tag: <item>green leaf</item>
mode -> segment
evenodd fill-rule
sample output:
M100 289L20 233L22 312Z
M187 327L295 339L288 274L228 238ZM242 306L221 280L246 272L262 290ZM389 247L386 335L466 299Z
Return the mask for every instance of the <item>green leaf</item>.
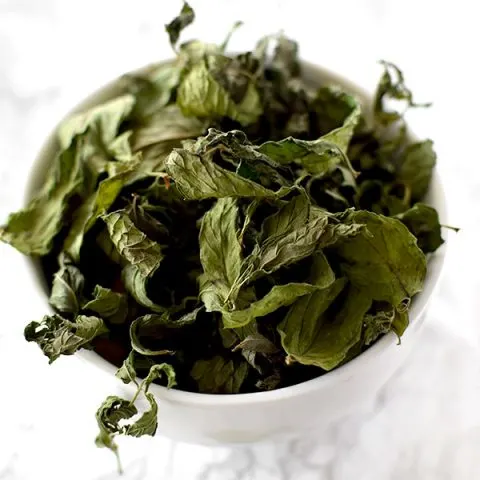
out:
M274 232L260 244L257 244L245 262L246 266L245 271L251 270L250 276L255 277L262 274L270 274L280 268L296 262L312 254L315 250L320 240L326 229L328 222L328 215L319 212L307 220L300 226L296 224L292 225L293 229L289 229L285 231ZM289 209L283 209L279 211L279 216L290 215ZM281 229L283 226L283 222L279 221L278 225Z
M342 126L317 139L312 141L300 140L292 137L288 137L278 142L266 142L259 146L258 150L280 164L284 165L295 163L299 165L312 175L323 175L331 171L335 166L344 164L354 175L355 173L346 154L351 139L355 128L357 125L361 114L360 107L357 106L347 118Z
M274 354L280 352L276 345L264 336L257 332L247 336L231 350L233 351L244 350L252 351L258 353L267 354Z
M353 237L340 239L333 248L341 258L341 268L353 284L374 300L388 302L395 306L399 305L404 299L412 297L422 289L426 271L426 260L422 251L418 248L416 239L399 220L364 211L353 211L348 214L347 223L365 224L367 230Z
M135 99L131 94L126 94L94 107L84 112L78 113L64 121L58 128L58 138L62 149L64 150L69 148L76 136L86 133L88 131L96 137L98 142L107 147L117 136L119 128L122 123L130 114L135 104Z
M182 328L186 326L191 325L196 321L199 313L202 309L202 307L198 307L191 311L183 314L178 318L173 318L172 314L167 311L160 314L148 314L136 319L138 329L146 329L151 328L158 329L158 327L171 328Z
M140 269L133 265L126 265L122 271L122 280L125 287L129 294L134 298L137 303L150 310L159 313L165 312L166 308L153 302L149 297L147 291L147 287L150 277L146 277Z
M238 217L238 207L234 198L220 198L216 203L203 217L199 238L200 250L200 259L204 270L200 280L202 287L200 295L208 311L216 310L214 304L222 305L226 302L233 284L240 274L242 263L242 248L240 244L237 231Z
M291 175L288 169L284 167L272 160L267 156L258 151L258 148L249 141L245 133L239 130L232 130L225 133L213 128L209 128L207 135L200 137L194 142L188 145L184 144L184 148L190 152L212 160L212 162L214 158L217 164L221 160L235 168L235 173L241 177L254 181L268 188L279 186L289 186L291 183L285 177Z
M217 355L212 358L208 359L197 360L194 365L190 373L193 379L197 382L198 388L201 393L207 393L226 394L239 393L240 389L248 374L248 365L245 361L237 362L231 360L227 360L222 357Z
M168 364L163 363L154 365L151 367L148 375L139 387L139 391L143 389L146 398L150 406L150 408L143 413L140 418L133 423L126 426L123 433L135 437L139 437L145 435L153 436L156 432L158 424L157 416L158 414L158 406L154 395L148 392L148 390L152 382L164 375L167 377L167 388L171 388L176 385L175 377L175 373L172 366Z
M321 133L325 134L341 126L352 112L358 107L358 103L356 99L337 86L324 86L318 89L312 107L316 114L316 122Z
M335 129L326 134L321 138L325 141L330 142L334 144L339 147L344 154L346 154L355 130L360 121L361 117L361 109L359 104L354 109L349 115L346 119L342 126Z
M421 200L427 193L431 180L433 169L436 163L436 154L433 149L433 142L429 140L409 145L406 149L400 161L400 165L398 175L398 181L406 185L410 192L412 200Z
M418 245L425 254L435 252L444 242L441 235L441 227L439 220L438 212L434 208L422 203L417 203L408 210L394 217L402 222L417 239Z
M135 422L126 426L125 429L124 434L134 437L139 437L146 435L154 436L158 426L158 407L157 402L153 394L149 393L144 393L149 404L150 408L143 413Z
M262 317L271 313L281 307L291 305L297 298L315 291L316 287L312 285L304 283L290 283L283 285L279 285L273 286L271 290L261 299L253 303L247 308L243 310L226 311L222 313L223 324L225 328L238 328L246 325L258 317Z
M76 315L79 311L83 296L83 292L85 280L83 275L80 271L70 260L66 255L61 255L60 260L61 266L58 272L54 275L51 292L49 300L50 305L57 311L61 313Z
M131 140L132 149L134 152L161 142L175 140L182 140L190 138L194 138L202 134L205 129L204 123L197 118L184 116L177 105L168 105L145 119L134 131Z
M315 283L289 283L285 285L276 285L261 299L252 303L245 310L228 311L224 311L222 316L224 328L236 328L244 326L252 322L255 318L267 315L284 306L288 306L295 302L298 298L311 293L319 289L324 289L333 283L335 277L324 254L320 251L315 254L312 260L312 272L314 272Z
M194 21L195 17L194 11L187 2L184 2L183 6L179 15L173 19L170 23L165 26L165 28L168 34L170 43L174 49L176 44L183 29L184 29Z
M300 66L298 58L298 43L283 35L278 35L277 42L274 52L271 64L272 68L282 73L284 79L289 79L292 77L298 77L300 74Z
M409 319L408 310L400 311L397 309L395 312L395 316L392 323L392 330L398 337L399 341L409 324Z
M71 355L81 348L90 348L90 342L96 337L108 331L101 319L97 317L81 315L77 316L74 322L69 321L58 315L45 316L41 322L31 322L25 329L24 334L27 341L32 342L36 342L43 352L49 359L49 364L54 361L61 355Z
M131 345L133 350L142 355L148 356L169 355L175 353L170 350L166 349L153 350L144 346L141 341L139 335L142 328L147 328L147 327L163 325L161 321L164 317L157 315L147 315L134 320L130 326L130 339Z
M52 248L53 241L64 225L65 216L71 197L82 192L82 185L84 181L84 175L83 154L79 145L83 142L84 138L76 138L69 148L56 156L51 167L48 171L44 185L24 209L10 215L6 225L0 228L0 240L11 245L26 255L47 255Z
M262 112L262 108L260 98L255 86L250 82L242 98L236 103L222 85L217 81L204 60L196 63L184 77L178 89L177 96L177 104L185 116L192 116L202 118L219 119L227 117L237 121L244 126L254 123L259 117ZM206 57L211 59L214 57Z
M123 76L122 80L126 90L135 96L135 105L130 116L134 122L142 122L151 115L165 107L171 100L175 90L180 82L182 70L182 66L177 62L165 62L167 63L155 64L138 74L128 74Z
M175 185L185 199L198 200L212 198L235 197L266 198L278 198L288 193L291 189L283 187L276 191L268 189L257 183L242 177L217 165L210 159L204 156L197 155L183 149L174 149L168 158L166 165L167 172L175 181Z
M121 467L118 454L118 447L114 440L116 435L121 434L137 437L145 435L154 435L157 428L157 420L158 406L154 396L148 390L152 382L159 378L164 374L167 378L167 388L172 388L175 384L175 373L171 365L165 364L158 364L151 367L148 375L137 388L137 391L133 399L129 401L116 396L109 396L102 404L97 411L96 416L97 421L100 431L95 441L97 446L110 448L117 458L119 472L122 473ZM130 420L139 412L134 403L141 392L143 392L149 404L150 408L144 412L136 421L129 423L125 423L126 420Z
M273 237L283 235L302 227L308 222L310 215L310 202L307 196L302 194L296 196L290 201L283 206L276 212L272 215L266 218L262 225L262 237L264 241L269 237Z
M142 383L145 392L148 392L148 389L152 383L156 380L161 378L165 376L167 380L167 388L173 388L176 384L176 375L173 367L169 364L165 363L157 364L151 367L148 375Z
M125 321L128 311L127 299L124 294L115 292L99 285L96 285L93 294L95 298L83 305L82 309L94 312L107 321L114 324L120 324Z
M367 346L372 344L379 337L391 331L392 327L392 323L396 314L395 308L391 305L387 304L383 308L371 313L367 313L364 318L364 342Z
M365 293L353 288L349 289L348 294L339 312L329 314L329 308L344 288L346 283L345 279L339 279L329 287L302 298L297 301L291 308L285 319L278 327L282 340L282 344L291 359L305 365L314 365L325 370L331 370L340 364L345 359L350 349L360 341L364 316L370 307L371 301Z
M96 418L99 429L99 433L94 441L98 447L104 447L110 449L115 455L117 459L118 469L119 473L123 473L118 453L118 446L115 442L114 439L117 434L122 432L123 427L119 424L123 420L128 420L138 413L137 408L128 401L116 396L108 396L100 406L96 413Z
M233 24L225 39L219 47L222 52L225 52L233 34L233 33L243 25L243 21L238 21Z
M144 277L148 277L156 271L160 264L163 258L162 251L160 245L149 239L144 233L137 229L124 209L101 216L107 226L110 237L118 253L131 265L137 268Z
M121 367L117 371L115 375L118 378L125 384L128 384L136 381L135 356L135 351L132 350L128 356L123 362Z
M399 101L405 103L405 110L410 107L426 107L431 105L414 103L412 91L406 87L403 74L401 70L392 63L384 61L379 62L384 68L384 72L377 87L374 100L374 114L376 119L379 123L388 124L399 120L403 114L395 111L390 111L385 108L385 101Z
M75 215L74 220L64 244L63 248L71 255L74 260L78 261L80 257L80 252L85 234L91 229L99 217L106 214L117 198L119 194L127 182L132 178L136 171L138 164L138 159L132 159L132 161L121 167L115 175L101 181L95 193L92 193L78 210Z

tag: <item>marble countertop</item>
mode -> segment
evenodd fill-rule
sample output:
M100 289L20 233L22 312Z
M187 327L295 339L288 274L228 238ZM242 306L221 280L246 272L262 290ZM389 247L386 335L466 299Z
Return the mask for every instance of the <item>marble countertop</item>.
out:
M452 2L403 0L273 1L191 0L199 15L199 22L190 32L216 41L224 36L227 24L242 18L247 24L234 39L232 48L248 48L256 36L281 29L300 40L304 58L345 74L370 90L379 74L375 61L381 57L400 63L419 100L433 100L433 109L411 115L410 124L420 136L434 138L439 158L438 168L449 197L450 223L463 227L461 233L451 238L445 274L432 305L425 330L409 360L372 401L370 405L306 438L282 444L235 448L210 448L179 443L163 438L120 439L126 480L430 480L467 480L480 478L480 350L478 252L480 233L479 161L477 148L480 69L475 45L480 42L475 4L467 0ZM54 0L0 0L0 220L22 204L22 194L28 171L43 140L61 117L86 94L122 72L171 55L161 26L172 17L181 3L156 0L85 0L81 2ZM105 395L116 392L117 383L72 357L61 359L50 367L34 346L26 343L21 336L24 324L43 315L41 303L33 293L22 290L25 272L21 255L0 244L0 289L4 311L0 322L1 408L0 479L17 480L116 480L114 457L93 445L96 427L93 413Z

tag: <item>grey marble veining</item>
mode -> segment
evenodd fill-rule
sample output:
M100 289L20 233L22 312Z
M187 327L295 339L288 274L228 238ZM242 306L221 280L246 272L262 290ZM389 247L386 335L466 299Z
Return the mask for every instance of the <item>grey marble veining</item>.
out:
M326 2L243 1L192 1L202 18L202 11L214 8L227 23L241 17L248 25L234 40L239 47L251 44L252 38L267 30L283 28L300 40L305 57L351 76L370 89L378 71L364 66L384 56L401 63L419 95L436 103L431 112L412 115L411 123L417 132L436 139L440 169L449 192L450 222L462 226L463 232L452 239L446 272L431 308L428 323L409 361L364 409L304 438L282 444L253 446L248 448L211 448L174 442L164 438L120 439L126 480L465 480L480 478L480 362L478 312L479 278L475 273L480 226L478 182L479 162L475 156L480 102L475 93L480 75L473 61L478 40L473 3L460 0L451 11L450 2L374 0ZM55 123L84 95L121 72L171 54L160 29L179 7L176 2L117 0L70 2L58 0L0 0L0 218L21 204L26 177L36 152ZM94 448L96 429L93 413L105 395L120 391L117 382L73 357L48 366L35 347L22 340L23 324L42 315L41 299L22 289L23 259L6 246L0 244L0 288L3 310L0 322L0 362L2 366L0 479L17 480L112 480L118 478L111 453ZM203 18L192 34L206 33L216 40L224 35L212 18Z

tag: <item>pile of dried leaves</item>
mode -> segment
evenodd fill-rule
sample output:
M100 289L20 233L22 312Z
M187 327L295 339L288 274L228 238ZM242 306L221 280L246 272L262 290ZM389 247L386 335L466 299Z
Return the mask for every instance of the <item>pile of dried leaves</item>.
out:
M193 10L185 3L180 15L166 27L177 59L123 78L124 94L64 121L58 129L59 150L42 188L25 209L12 215L1 231L1 239L28 255L41 257L51 293L49 301L55 312L25 327L26 340L36 342L50 361L90 347L119 367L117 376L125 383L135 382L151 407L137 419L135 401L110 396L96 413L101 432L96 442L116 450L113 437L119 433L137 436L156 432L158 406L148 387L154 381L201 393L243 393L280 388L316 377L356 357L380 336L392 331L400 337L407 326L410 299L422 289L427 267L425 255L436 250L442 243L437 212L421 202L428 189L436 157L430 140L408 144L403 114L386 108L390 100L406 109L416 106L398 68L387 62L374 99L372 115L364 116L356 99L336 86L307 87L303 81L296 42L282 36L262 38L253 51L229 57L225 47L194 40L177 46L180 31L194 20Z

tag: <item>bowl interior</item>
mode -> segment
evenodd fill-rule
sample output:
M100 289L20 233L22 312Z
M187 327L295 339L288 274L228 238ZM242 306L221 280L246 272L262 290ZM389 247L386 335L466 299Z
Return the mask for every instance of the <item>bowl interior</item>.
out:
M157 396L177 403L191 405L229 405L267 402L282 398L305 394L310 391L325 388L341 378L348 378L354 375L361 375L363 365L376 360L388 350L396 347L397 337L392 333L381 338L364 352L349 362L321 376L299 384L271 391L231 395L194 393L171 389L154 384L150 388ZM423 291L414 298L410 311L410 325L401 339L405 341L420 328L423 321L422 316L438 282L443 267L446 250L445 244L429 258L427 275ZM336 84L357 97L368 112L371 96L353 83L325 69L307 62L302 62L303 75L306 83L314 87L326 84ZM58 149L55 130L49 137L38 155L33 167L26 190L26 201L30 199L43 183L48 165ZM117 79L98 90L74 108L70 114L84 110L116 97L125 92L122 83ZM443 223L447 223L445 197L441 182L436 171L434 171L429 192L425 201L436 208ZM82 350L76 354L113 376L116 371L116 367L92 351ZM27 258L28 267L32 270L36 284L42 288L46 295L48 290L39 261ZM409 137L412 142L418 140L410 132ZM46 309L50 308L45 300Z

